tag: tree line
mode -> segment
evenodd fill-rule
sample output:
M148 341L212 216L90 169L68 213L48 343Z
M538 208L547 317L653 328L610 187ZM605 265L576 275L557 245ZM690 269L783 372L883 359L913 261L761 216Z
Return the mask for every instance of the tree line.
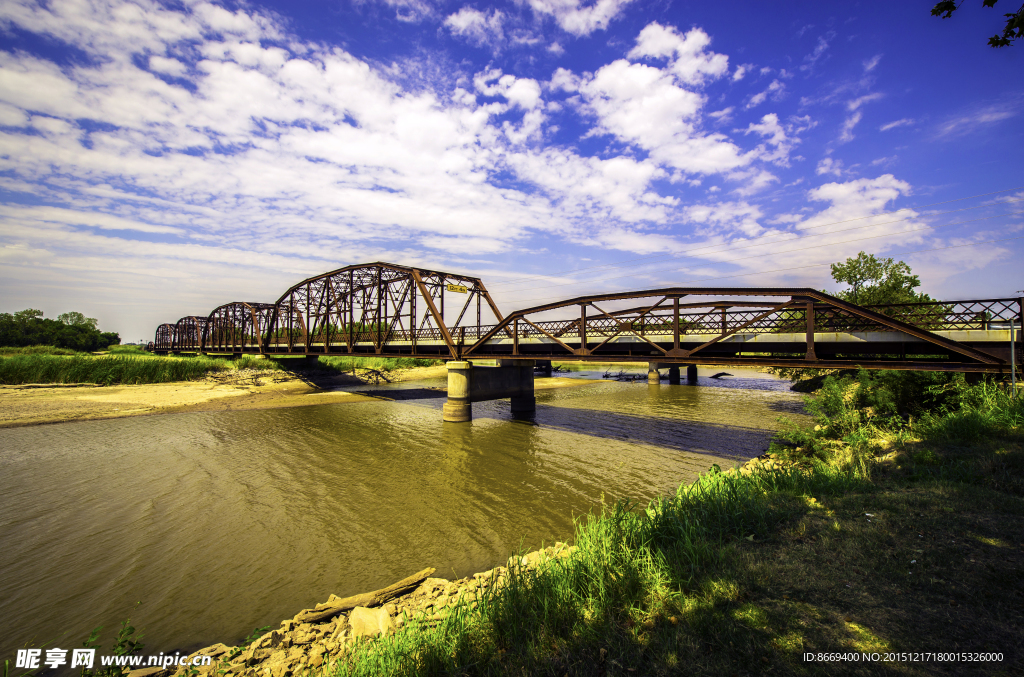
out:
M82 351L93 351L105 349L109 346L120 344L119 334L115 332L101 332L98 328L98 319L88 318L79 312L70 312L59 315L55 320L44 318L44 312L36 309L28 309L12 313L0 313L0 347L20 347L38 345L45 345Z

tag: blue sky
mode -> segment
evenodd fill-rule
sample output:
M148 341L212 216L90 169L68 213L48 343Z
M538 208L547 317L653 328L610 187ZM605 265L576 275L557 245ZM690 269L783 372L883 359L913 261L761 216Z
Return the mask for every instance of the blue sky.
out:
M665 286L810 286L834 289L827 264L863 251L907 259L932 295L950 299L1010 296L1024 287L1019 261L1024 245L1024 165L1021 161L1024 45L992 50L985 41L1001 29L1003 11L966 5L949 21L929 16L930 2L767 3L528 0L492 4L419 0L312 1L231 3L106 0L5 0L0 15L0 312L39 307L49 317L78 309L128 340L150 338L157 324L233 301L273 301L299 279L345 265L380 260L480 275L505 311L586 293Z

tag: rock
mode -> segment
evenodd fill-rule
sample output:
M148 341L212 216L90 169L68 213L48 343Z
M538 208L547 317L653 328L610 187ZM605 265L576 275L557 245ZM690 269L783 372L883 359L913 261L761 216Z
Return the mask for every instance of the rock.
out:
M275 648L280 645L284 638L284 633L278 630L274 630L260 637L252 646L260 648Z
M521 564L525 567L531 568L538 566L548 558L545 553L541 551L533 551L522 557Z
M353 638L366 637L372 637L391 634L396 629L391 617L383 607L374 609L363 607L358 607L352 610L349 619Z
M340 641L344 636L349 627L348 618L343 615L339 615L333 626L333 630L331 631L330 636Z

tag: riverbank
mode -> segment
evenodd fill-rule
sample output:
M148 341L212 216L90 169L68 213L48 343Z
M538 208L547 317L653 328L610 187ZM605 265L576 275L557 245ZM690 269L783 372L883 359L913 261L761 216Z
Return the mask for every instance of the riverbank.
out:
M698 674L962 674L968 661L972 674L1014 674L1024 663L1024 626L1016 577L1024 562L1024 508L1020 495L997 490L983 474L970 481L943 479L900 456L879 463L873 480L819 470L811 472L778 458L756 459L739 472L709 473L698 484L637 514L619 507L579 527L576 547L561 543L455 582L433 577L431 568L385 589L345 599L332 597L240 647L214 645L194 653L214 659L198 674L322 675L432 674L669 674L681 669ZM945 455L931 470L965 464L979 470L1001 455L1023 456L1020 443ZM132 673L154 677L187 674L180 668ZM667 528L686 514L690 524Z
M794 446L780 446L736 472L712 468L696 482L642 508L621 503L577 523L572 549L563 546L457 582L423 578L407 595L376 603L377 595L361 596L358 615L335 598L297 615L210 673L287 675L464 674L668 674L682 670L702 674L962 674L968 661L972 674L1015 674L1024 668L1024 598L1017 580L1024 563L1024 405L1002 391L953 381L959 393L947 408L927 412L916 424L878 421L877 410L847 382L826 387L820 401L843 410L818 409L818 423ZM837 439L836 421L848 427ZM332 624L315 613L334 614Z
M350 392L342 389L348 386L441 379L447 374L444 364L424 367L401 368L387 371L357 368L345 373L322 370L296 371L257 369L244 369L216 372L202 379L140 385L52 384L0 385L0 428L196 411L220 411L277 408L364 401L373 398L400 397L400 391ZM586 385L587 381L565 378L537 379L536 390Z

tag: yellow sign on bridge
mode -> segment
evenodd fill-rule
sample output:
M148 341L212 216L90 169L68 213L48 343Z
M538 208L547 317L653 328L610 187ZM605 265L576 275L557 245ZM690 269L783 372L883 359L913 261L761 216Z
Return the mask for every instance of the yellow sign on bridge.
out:
M453 292L465 294L468 293L468 288L465 286L448 283L446 286L448 291Z

